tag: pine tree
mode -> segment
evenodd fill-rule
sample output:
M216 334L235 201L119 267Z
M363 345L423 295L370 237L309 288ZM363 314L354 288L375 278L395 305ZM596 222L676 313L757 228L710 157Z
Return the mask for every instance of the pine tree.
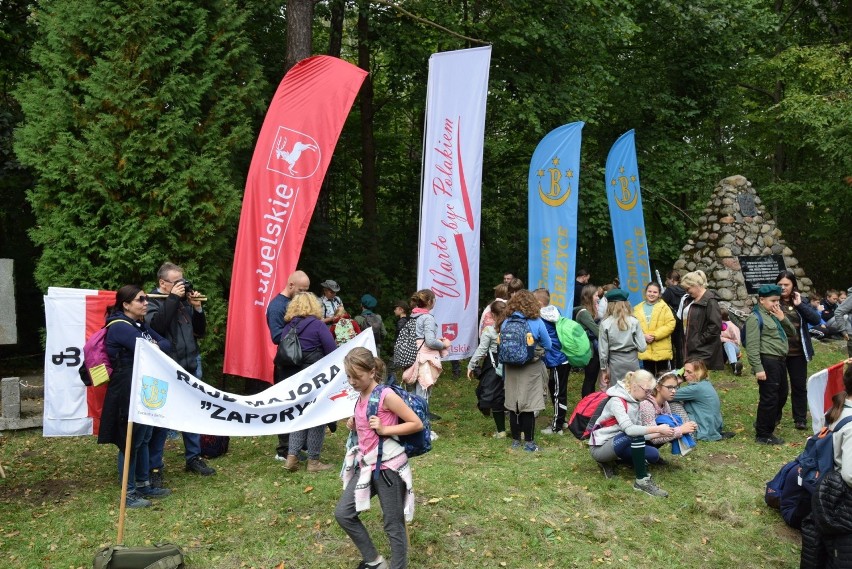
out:
M20 161L36 173L37 183L28 196L38 221L30 236L44 250L35 270L39 286L70 286L109 289L128 283L151 283L160 264L168 259L182 265L198 290L208 294L213 330L225 318L223 291L229 276L247 162L245 158L254 141L252 124L262 110L260 69L242 29L245 21L234 2L211 0L47 0L33 14L40 31L31 56L38 70L15 91L26 119L16 133L15 149Z

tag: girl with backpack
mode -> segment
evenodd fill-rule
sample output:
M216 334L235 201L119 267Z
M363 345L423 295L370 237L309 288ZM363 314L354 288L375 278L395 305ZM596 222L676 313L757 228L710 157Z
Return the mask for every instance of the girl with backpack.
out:
M430 289L422 289L412 295L410 302L412 308L411 317L416 319L415 328L415 341L417 348L416 362L403 373L403 380L410 384L416 382L415 393L428 401L431 388L436 382L442 370L441 357L446 354L446 350L451 344L449 339L438 336L438 326L434 317L430 312L434 307L436 300L435 294Z
M675 317L666 302L661 300L661 292L659 284L655 282L649 282L645 288L645 300L637 305L634 310L634 315L639 322L648 348L638 355L643 367L656 377L663 372L671 369L671 363L674 356L672 346L671 336L675 328Z
M629 371L625 377L607 390L609 398L593 428L588 442L591 455L597 462L607 479L611 479L615 474L612 462L620 460L633 466L635 477L633 488L653 496L667 497L668 493L657 486L648 474L646 461L652 464L660 462L659 452L654 446L646 445L645 436L654 434L669 437L674 436L674 429L667 425L643 426L640 419L639 407L656 385L656 379L646 370Z
M600 323L599 334L599 348L600 366L603 371L602 378L602 383L607 386L613 386L629 372L640 369L638 353L646 350L647 345L638 320L632 314L632 310L628 300L628 292L618 288L608 291L605 295L607 302L607 317Z
M580 324L586 331L592 346L592 357L584 370L584 379L581 391L581 398L594 392L597 388L597 384L600 373L599 336L599 327L596 318L598 299L598 286L588 284L583 287L578 305L574 309L574 320Z
M543 410L545 406L544 391L547 370L538 355L521 364L504 363L505 408L509 413L512 449L522 448L521 437L522 432L525 442L523 449L529 452L536 452L540 450L534 441L535 421L535 412ZM527 331L522 340L525 348L535 346L546 349L552 346L551 340L546 328L540 317L540 304L529 290L523 289L515 293L510 299L507 305L507 317L497 327L501 354L506 346L506 332L510 325L508 321L520 319L526 323Z
M505 392L502 372L497 363L497 333L495 327L503 320L506 310L506 303L500 300L496 300L488 306L489 313L493 318L494 324L486 325L480 337L480 342L469 362L467 373L468 379L473 379L477 369L479 382L476 391L479 410L487 417L490 413L494 420L496 431L493 438L505 438Z
M368 418L366 414L370 397L385 372L385 363L365 348L359 347L351 350L344 358L344 368L350 385L359 394L354 416L346 422L349 429L358 433L358 444L347 451L343 476L344 491L335 509L335 519L360 551L363 561L358 567L372 569L405 569L408 564L408 541L405 523L413 519L414 505L413 482L408 459L403 448L393 437L415 433L423 429L423 423L401 398L390 389L382 389L377 414ZM381 505L385 530L391 549L391 564L379 554L358 515L369 508L372 494L377 494ZM384 438L379 475L374 473L380 436Z

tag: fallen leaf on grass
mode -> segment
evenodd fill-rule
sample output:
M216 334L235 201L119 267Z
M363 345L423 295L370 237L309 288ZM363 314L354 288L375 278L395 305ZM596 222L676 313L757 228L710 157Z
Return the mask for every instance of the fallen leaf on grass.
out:
M432 498L427 501L428 504L434 504L439 502L443 499L441 498Z
M312 486L306 486L302 492L306 494L312 492L314 489L314 487Z

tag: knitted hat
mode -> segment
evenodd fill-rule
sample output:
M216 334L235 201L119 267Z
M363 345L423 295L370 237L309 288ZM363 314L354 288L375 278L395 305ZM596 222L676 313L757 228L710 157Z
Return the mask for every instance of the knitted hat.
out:
M376 298L369 294L364 294L360 299L362 306L368 309L373 309L377 306L377 302Z

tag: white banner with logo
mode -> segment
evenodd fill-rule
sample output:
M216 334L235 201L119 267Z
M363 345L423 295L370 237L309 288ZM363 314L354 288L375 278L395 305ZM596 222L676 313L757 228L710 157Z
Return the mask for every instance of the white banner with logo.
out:
M485 115L491 48L485 47L433 54L430 58L428 82L419 246L418 289L432 289L437 298L433 313L439 325L439 335L452 341L447 360L461 359L471 356L477 346L481 192Z
M370 327L366 330L319 361L297 374L255 395L236 395L219 390L194 377L151 343L138 339L136 345L130 406L130 419L134 422L182 431L231 436L254 436L292 432L351 417L359 394L349 385L343 367L344 356L354 347L364 347L376 354L374 335Z
M85 342L86 318L86 296L98 294L98 290L58 288L52 286L44 297L46 325L46 336L44 374L43 436L75 436L92 434L92 419L87 416L87 391L79 376L78 370L82 362L82 349Z

